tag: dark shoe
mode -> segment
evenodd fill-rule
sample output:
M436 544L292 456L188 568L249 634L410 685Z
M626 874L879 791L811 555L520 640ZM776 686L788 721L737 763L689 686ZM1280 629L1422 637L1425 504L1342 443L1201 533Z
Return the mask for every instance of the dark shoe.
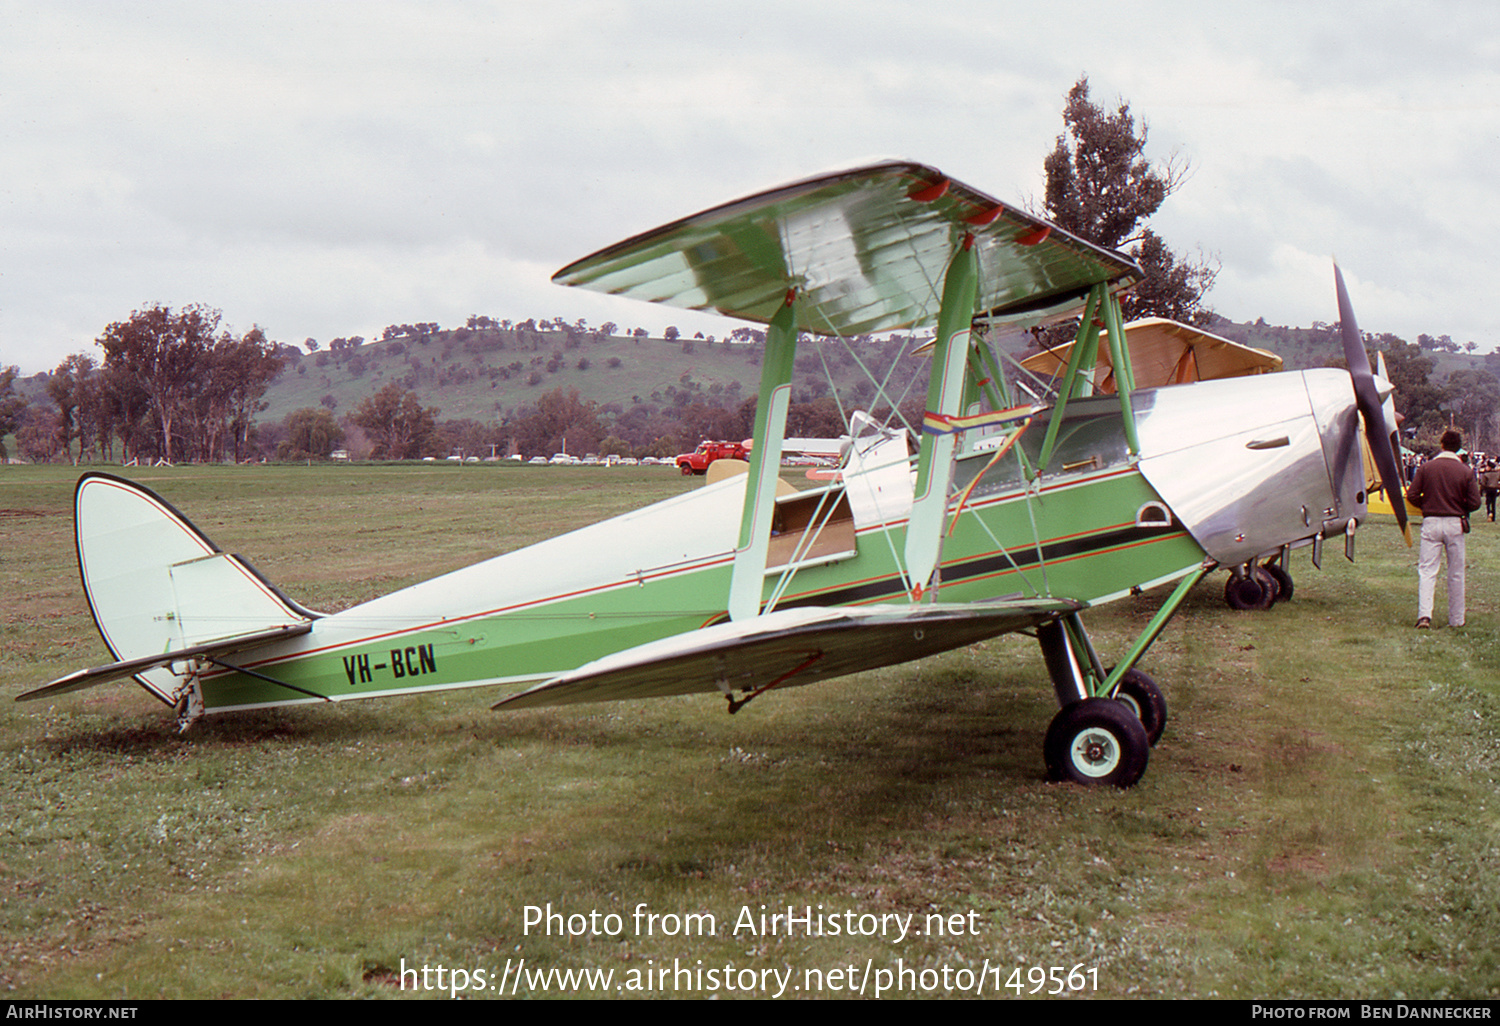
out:
M1422 617L1417 620L1416 625L1416 629L1430 629L1431 625L1430 617Z

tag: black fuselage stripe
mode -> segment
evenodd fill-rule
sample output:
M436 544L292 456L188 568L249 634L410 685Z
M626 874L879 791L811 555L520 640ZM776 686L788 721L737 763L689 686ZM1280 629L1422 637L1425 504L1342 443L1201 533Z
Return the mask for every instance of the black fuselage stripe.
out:
M1043 544L1040 549L1034 545L1020 547L1008 553L1001 551L942 566L943 584L954 584L1011 570L1021 570L1046 562L1052 562L1092 555L1123 546L1157 541L1185 533L1180 523L1174 521L1171 525L1131 526L1080 537L1067 538ZM832 606L861 604L906 593L906 584L898 574L841 588L798 596L778 603L778 609L806 606Z

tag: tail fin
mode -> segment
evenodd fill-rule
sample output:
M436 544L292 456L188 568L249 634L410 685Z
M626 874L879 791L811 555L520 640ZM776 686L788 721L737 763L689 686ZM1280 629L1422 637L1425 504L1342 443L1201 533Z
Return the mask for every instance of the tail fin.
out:
M224 648L272 632L303 628L320 615L305 609L279 592L241 558L222 551L164 499L139 484L107 474L89 473L80 479L75 494L75 536L83 587L100 634L117 661L124 664L194 648ZM169 703L180 679L167 665L132 674L142 686Z

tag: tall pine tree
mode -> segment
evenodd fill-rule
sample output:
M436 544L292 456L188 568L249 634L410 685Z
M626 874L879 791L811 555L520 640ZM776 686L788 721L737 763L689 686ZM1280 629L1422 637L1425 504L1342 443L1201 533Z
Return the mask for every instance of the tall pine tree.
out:
M1121 101L1113 112L1091 101L1087 77L1082 77L1069 91L1063 115L1066 130L1046 160L1045 216L1068 231L1098 245L1127 252L1145 270L1146 278L1121 300L1126 319L1157 315L1200 325L1209 321L1213 313L1201 304L1218 271L1211 262L1194 262L1177 257L1145 223L1184 181L1186 165L1155 165L1144 156L1148 127L1133 116L1128 103Z

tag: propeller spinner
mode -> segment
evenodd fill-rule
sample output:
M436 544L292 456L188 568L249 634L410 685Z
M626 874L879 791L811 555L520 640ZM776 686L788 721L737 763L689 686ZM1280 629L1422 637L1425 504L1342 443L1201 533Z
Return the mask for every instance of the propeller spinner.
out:
M1404 485L1399 462L1399 440L1394 425L1387 421L1371 367L1339 267L1335 261L1334 266L1344 354L1352 380L1357 406L1365 427L1366 438L1382 483L1407 545L1411 545L1404 498Z

